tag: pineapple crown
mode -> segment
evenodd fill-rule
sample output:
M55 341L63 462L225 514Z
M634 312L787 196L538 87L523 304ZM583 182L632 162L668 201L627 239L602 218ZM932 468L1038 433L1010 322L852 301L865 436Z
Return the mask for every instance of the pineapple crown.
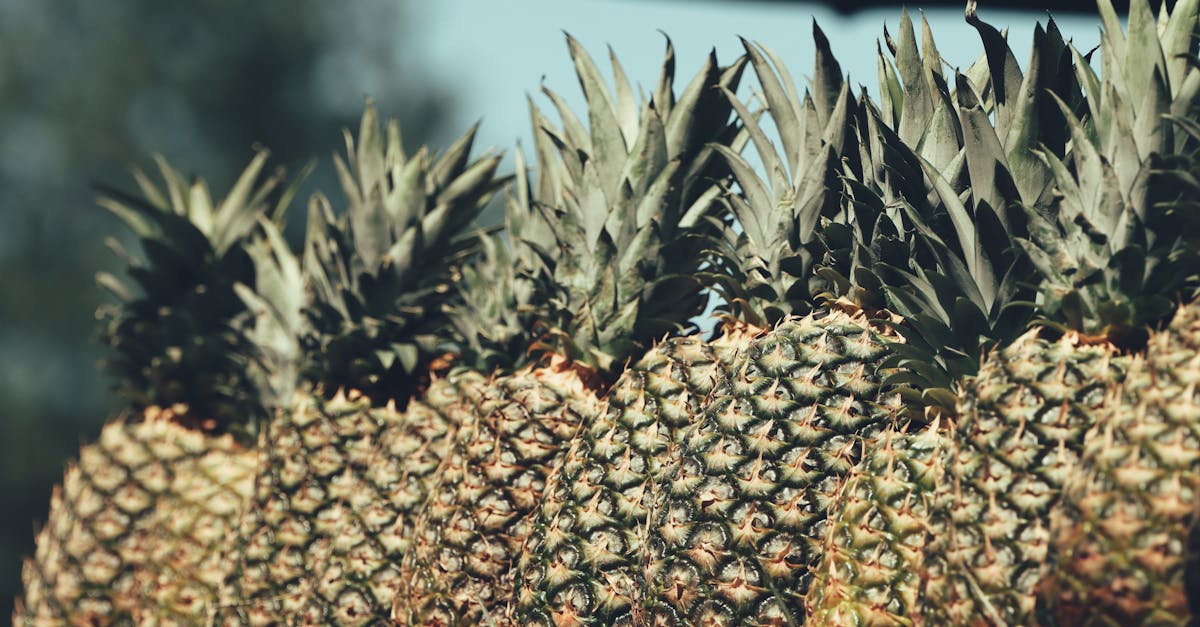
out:
M256 345L244 334L242 321L247 309L234 287L240 282L253 292L256 285L254 267L246 248L261 230L257 227L281 220L301 179L281 189L282 174L261 177L267 154L260 151L219 204L203 180L189 182L161 158L156 159L162 180L161 187L140 170L134 172L141 198L109 189L99 203L119 217L139 239L146 261L140 262L110 239L110 246L128 262L128 280L102 272L96 280L119 299L116 305L100 309L100 335L116 352L104 364L117 379L116 389L137 408L156 406L172 408L180 421L204 430L221 431L248 425L266 412L255 385Z
M840 212L824 223L818 234L826 252L816 272L826 281L827 291L818 296L827 300L837 298L869 311L889 307L884 286L905 282L894 268L906 268L916 251L914 230L908 225L901 209L907 197L918 198L928 193L918 159L928 160L940 173L961 167L962 130L941 71L941 63L928 22L922 18L922 50L918 50L913 24L907 11L902 11L898 43L885 28L884 36L892 61L877 43L877 57L880 103L874 103L864 92L860 99L863 105L851 130L856 140L858 168L842 167L842 200Z
M481 234L478 254L464 266L456 286L461 300L448 306L447 315L459 346L458 364L484 372L500 369L513 369L523 364L530 356L530 333L545 308L543 295L549 282L549 267L537 250L549 248L553 238L548 227L532 209L529 180L524 156L519 149L515 152L515 176L506 190L505 216L503 234Z
M241 283L234 285L247 310L242 317L246 336L256 348L254 366L250 372L265 406L269 408L285 406L290 402L298 384L303 355L300 339L313 332L305 310L309 297L306 287L307 277L300 259L291 249L282 232L281 225L271 221L260 220L260 231L245 249L254 266L254 284Z
M947 389L955 377L974 371L985 343L1020 333L1028 314L1013 307L1032 292L1017 282L1023 263L1011 238L1023 232L1022 192L1010 173L1007 152L1022 150L1013 131L1040 111L1030 104L1019 110L1008 104L1020 90L1035 94L1052 84L1044 77L1023 78L1000 34L981 23L987 46L1002 45L947 85L928 23L923 21L923 50L919 50L912 22L906 11L902 16L898 41L884 33L894 64L879 50L880 107L864 94L852 97L820 29L814 25L816 68L810 92L801 101L786 74L772 69L781 65L766 48L746 46L783 147L782 156L770 145L755 116L734 100L740 118L768 173L768 182L756 176L735 148L721 148L743 192L726 197L742 231L726 230L718 252L717 289L727 297L727 311L749 322L771 323L788 314L806 312L817 301L847 300L859 309L889 309L905 318L892 366L901 366L893 381L942 391L939 403L951 397ZM1004 107L999 129L988 118ZM1035 198L1044 191L1031 184L1027 192ZM1007 83L992 76L1002 70ZM1013 134L1011 151L1003 146Z
M763 91L761 97L777 130L783 154L778 153L759 124L760 115L744 106L730 89L724 91L764 165L767 175L764 181L740 154L741 142L715 146L729 166L742 193L728 192L722 197L741 229L726 224L713 239L714 268L705 275L725 301L720 311L731 318L757 326L768 326L791 314L808 312L814 300L814 268L821 255L818 239L820 221L836 211L840 194L839 163L853 170L858 164L848 142L858 105L845 83L823 33L814 21L813 33L817 48L813 81L801 100L791 78L773 52L762 46L742 41Z
M409 156L404 151L398 126L394 121L382 129L374 107L368 103L356 140L346 132L346 160L334 158L347 204L345 213L336 217L326 197L317 195L311 204L304 259L312 301L305 308L309 326L301 341L309 379L322 385L327 393L354 388L381 402L409 394L421 370L443 347L441 338L448 323L442 309L459 294L451 285L456 270L478 245L479 236L471 231L473 223L501 182L494 177L501 157L488 155L471 161L469 155L476 129L471 129L435 159L424 147Z
M525 239L545 263L549 281L541 291L544 302L530 348L536 353L554 352L607 375L658 337L684 326L705 307L702 285L695 276L704 261L705 235L716 228L710 218L716 210L717 183L728 175L726 164L716 157L712 143L729 144L738 129L728 121L733 108L719 88L736 89L744 66L743 59L723 69L711 53L702 69L677 97L673 93L674 52L669 40L661 77L650 98L636 104L633 90L614 54L615 93L610 93L595 63L570 35L567 42L587 104L589 125L585 128L553 91L543 89L561 115L562 127L558 130L531 104L539 175L535 195L518 195L514 201L529 203L521 212L541 224L543 236Z
M923 50L918 51L912 22L903 14L898 42L884 33L896 70L880 53L881 107L867 101L858 127L863 163L861 178L846 172L844 210L823 232L829 254L824 272L839 291L871 304L882 294L887 308L903 320L895 327L904 340L893 345L893 357L885 366L898 368L889 380L909 391L923 390L919 400L925 404L953 408L953 381L975 372L987 347L1017 337L1031 318L1035 286L1026 280L1036 272L1016 242L1027 233L1027 207L1050 196L1051 176L1031 155L1034 148L1061 155L1068 144L1055 129L1063 127L1061 102L1079 102L1067 48L1053 22L1037 30L1029 72L1022 72L1001 33L977 18L971 4L966 16L979 32L986 52L966 73L955 73L953 89L943 77L940 59L927 23L923 23Z
M1194 211L1186 210L1195 192L1196 113L1200 102L1200 69L1193 64L1198 49L1198 1L1182 0L1171 13L1164 2L1157 22L1145 0L1131 1L1126 34L1109 0L1098 1L1104 27L1100 48L1100 77L1091 64L1092 53L1083 56L1071 46L1075 73L1086 97L1084 108L1059 100L1069 134L1071 152L1065 156L1046 149L1036 151L1058 189L1052 201L1030 213L1030 234L1019 241L1042 275L1040 311L1045 325L1104 339L1123 349L1138 349L1145 343L1149 327L1161 326L1174 312L1176 302L1190 298L1196 289L1197 227Z

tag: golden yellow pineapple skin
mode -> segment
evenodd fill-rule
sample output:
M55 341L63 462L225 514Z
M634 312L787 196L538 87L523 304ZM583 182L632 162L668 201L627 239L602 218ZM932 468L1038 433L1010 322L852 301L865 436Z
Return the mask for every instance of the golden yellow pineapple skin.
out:
M1052 571L1042 586L1042 600L1047 612L1061 624L1097 626L1181 625L1200 618L1189 609L1187 569L1199 559L1188 542L1188 533L1197 523L1197 503L1200 497L1200 309L1194 304L1180 310L1170 327L1151 338L1145 357L1133 360L1124 383L1111 386L1094 428L1087 435L1079 467L1064 488L1063 505L1053 520Z
M35 555L24 563L25 594L14 617L14 625L49 625L76 624L207 625L216 611L220 588L231 568L226 556L240 516L250 502L259 454L226 435L207 435L176 423L171 412L149 407L139 421L116 420L104 427L97 442L83 447L78 461L68 466L63 483L54 490L47 523L37 535Z
M338 394L329 400L303 393L290 411L279 415L264 434L264 458L252 509L242 524L239 540L228 559L236 565L229 578L219 622L229 624L367 625L387 622L400 587L399 565L410 545L415 512L426 499L433 472L439 465L460 420L454 409L473 395L483 377L470 373L434 380L424 395L399 412L391 402L379 408L359 393Z
M925 618L930 569L925 562L929 550L946 527L943 486L957 446L954 422L940 417L931 424L910 429L891 427L864 443L863 459L850 473L836 495L825 530L822 561L814 570L813 583L806 600L808 625L906 625L939 624Z
M986 357L978 375L967 380L960 392L958 424L959 444L950 479L944 485L950 522L948 530L932 547L928 613L936 623L969 624L978 621L1027 625L1035 622L1037 587L1047 571L1051 518L1059 504L1063 483L1076 470L1085 432L1094 424L1096 413L1104 406L1106 385L1123 377L1127 361L1109 346L1087 344L1071 334L1053 341L1040 338L1035 330Z
M508 612L524 625L632 625L643 618L645 533L666 468L687 428L693 423L699 407L713 390L728 383L730 365L742 340L748 341L758 331L739 327L730 329L710 343L698 337L675 337L660 344L624 372L610 390L598 415L585 425L571 447L561 470L553 476L535 516L534 531L522 551L515 573L515 588Z
M465 625L501 623L513 588L513 566L533 528L532 514L541 501L548 481L562 464L569 445L581 426L597 414L599 400L592 386L585 382L580 371L553 357L548 365L525 368L512 374L497 376L465 410L471 415L459 430L418 517L411 549L402 562L402 587L397 597L394 620L402 625Z

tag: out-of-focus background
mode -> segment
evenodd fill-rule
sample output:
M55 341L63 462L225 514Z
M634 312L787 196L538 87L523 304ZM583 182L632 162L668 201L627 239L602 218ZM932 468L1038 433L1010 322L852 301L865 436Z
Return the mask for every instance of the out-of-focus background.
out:
M478 147L530 145L525 98L546 84L577 107L582 105L561 31L580 39L603 66L610 44L632 80L650 89L657 76L667 33L676 46L678 80L686 81L714 47L725 64L742 52L737 35L762 42L779 53L799 81L811 70L811 19L820 22L851 81L871 86L875 80L876 41L885 23L895 32L900 8L876 8L851 14L838 11L837 3L653 0L505 0L363 0L340 3L300 0L158 2L153 0L0 0L0 479L0 617L7 617L19 588L20 558L31 553L34 527L44 521L51 488L61 477L64 463L122 408L95 365L104 353L90 341L101 294L92 280L97 271L120 269L104 238L126 236L118 223L95 205L95 183L133 190L130 166L152 167L151 156L160 152L181 171L204 176L221 195L260 144L271 148L274 163L294 172L314 156L320 161L308 187L333 188L330 154L341 145L340 128L356 125L365 97L372 97L384 114L401 118L406 143L442 145L482 118ZM935 8L926 13L948 63L964 68L982 52L975 31L963 21L961 9ZM1024 62L1035 23L1046 14L984 9L980 15L996 26L1009 26L1013 48ZM1098 42L1098 19L1078 14L1058 17L1059 26L1084 51Z

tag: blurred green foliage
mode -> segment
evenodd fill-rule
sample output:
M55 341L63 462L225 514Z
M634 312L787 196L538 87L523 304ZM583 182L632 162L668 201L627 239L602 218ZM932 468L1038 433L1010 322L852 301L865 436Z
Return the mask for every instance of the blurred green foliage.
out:
M328 156L340 146L340 129L355 124L366 96L374 98L382 112L400 117L408 142L436 141L448 102L448 83L440 83L416 63L406 42L407 3L383 0L338 3L315 0L192 0L184 3L149 0L0 0L0 268L0 509L0 620L6 620L19 587L20 558L31 553L34 526L44 521L52 485L62 477L63 464L121 408L95 364L104 354L91 340L95 310L102 297L92 278L98 270L121 270L103 243L107 236L125 236L117 222L95 204L94 182L133 190L128 168L162 152L180 171L201 174L217 191L226 188L260 144L272 149L272 161L294 172L315 156L321 163L308 186L332 187Z

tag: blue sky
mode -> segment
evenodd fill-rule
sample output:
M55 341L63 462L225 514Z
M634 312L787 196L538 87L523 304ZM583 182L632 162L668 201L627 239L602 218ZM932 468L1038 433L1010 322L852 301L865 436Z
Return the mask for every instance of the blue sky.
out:
M812 68L811 22L814 16L831 41L833 50L852 82L873 89L876 74L875 41L882 35L884 22L895 34L900 9L871 10L847 17L814 5L740 1L634 0L447 0L411 5L409 32L420 39L406 49L420 51L417 61L456 86L460 95L451 126L455 133L482 117L478 146L507 149L517 141L530 145L525 94L534 94L540 106L546 102L537 92L543 81L580 110L582 102L562 34L566 30L582 42L603 69L608 70L606 45L611 45L632 81L650 89L657 77L664 51L662 31L670 36L676 49L678 85L698 70L708 51L715 47L723 65L742 53L738 35L760 42L776 51L799 82ZM926 13L941 53L948 63L965 69L982 51L976 31L964 21L962 11L938 9ZM1011 46L1022 64L1026 63L1035 22L1046 20L1046 14L980 10L980 17L999 28L1008 27ZM1083 51L1093 47L1099 40L1097 17L1065 16L1056 19L1060 29ZM920 2L909 4L916 21Z

